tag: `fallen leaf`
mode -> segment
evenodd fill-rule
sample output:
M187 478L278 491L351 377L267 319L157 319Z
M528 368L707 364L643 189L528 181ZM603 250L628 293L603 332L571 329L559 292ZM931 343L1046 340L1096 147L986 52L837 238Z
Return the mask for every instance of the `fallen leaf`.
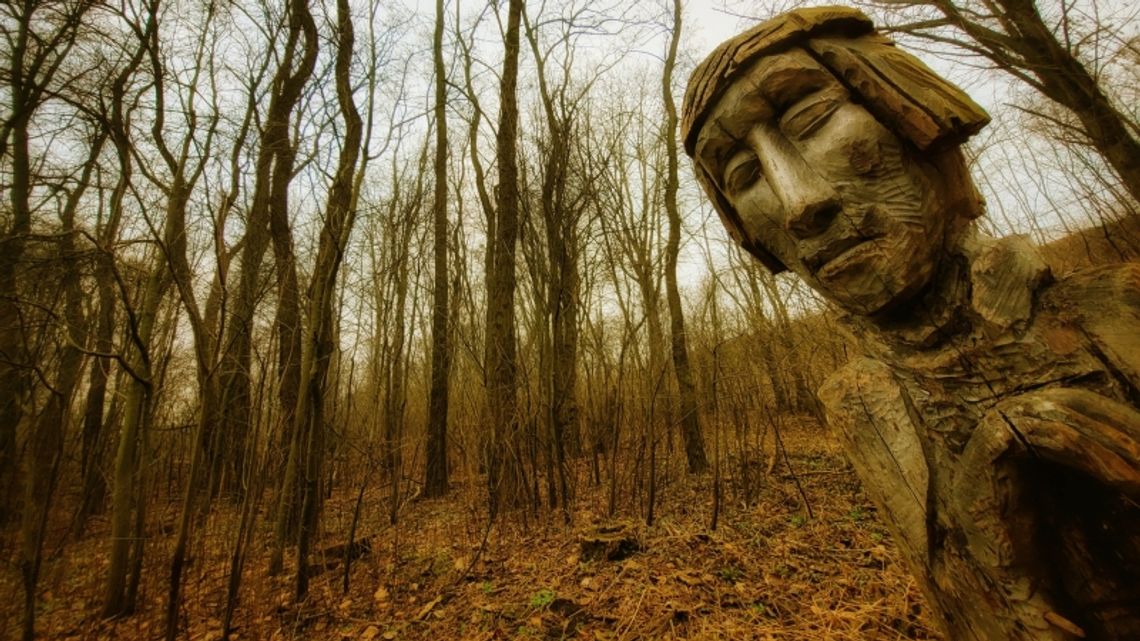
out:
M415 617L415 620L420 620L427 616L435 606L439 604L443 600L443 596L440 595L422 607Z
M690 587L693 587L701 584L705 582L699 577L690 576L690 575L686 573L682 573L677 575L677 579L681 582Z

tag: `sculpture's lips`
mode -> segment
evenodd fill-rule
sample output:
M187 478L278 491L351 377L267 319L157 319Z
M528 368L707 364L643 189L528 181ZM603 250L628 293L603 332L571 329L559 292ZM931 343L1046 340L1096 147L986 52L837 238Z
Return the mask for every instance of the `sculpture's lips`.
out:
M804 257L804 264L812 273L816 273L829 263L856 247L872 239L860 235L832 240L808 256Z

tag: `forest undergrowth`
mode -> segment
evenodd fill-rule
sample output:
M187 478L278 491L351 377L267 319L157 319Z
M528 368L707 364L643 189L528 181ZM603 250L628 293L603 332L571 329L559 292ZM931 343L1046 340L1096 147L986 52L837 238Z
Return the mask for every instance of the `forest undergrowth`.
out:
M446 499L419 500L412 484L394 526L389 524L386 490L378 473L366 485L354 551L361 554L350 566L345 592L343 554L358 494L347 484L327 502L320 549L333 552L314 554L311 589L303 603L292 602L293 568L271 578L267 572L272 532L261 518L234 618L233 639L392 640L589 639L593 640L682 639L938 639L916 586L905 570L887 532L834 441L813 420L788 420L781 432L786 457L755 461L729 450L720 457L720 505L713 530L715 475L660 474L655 522L648 527L636 497L621 496L619 513L608 517L609 488L604 475L599 486L591 484L587 457L577 463L578 492L567 525L560 511L544 509L504 514L488 529L484 477L457 479ZM152 511L137 613L115 621L99 617L107 559L108 523L96 518L80 539L59 522L47 539L39 606L39 636L46 639L156 639L162 636L166 580L179 502L173 498ZM220 638L232 543L239 520L239 508L219 502L207 517L193 550L180 610L182 640L215 641ZM638 546L610 559L583 559L581 540L602 525L621 527L633 534ZM0 629L14 636L19 629L21 599L18 568L8 563L0 579Z

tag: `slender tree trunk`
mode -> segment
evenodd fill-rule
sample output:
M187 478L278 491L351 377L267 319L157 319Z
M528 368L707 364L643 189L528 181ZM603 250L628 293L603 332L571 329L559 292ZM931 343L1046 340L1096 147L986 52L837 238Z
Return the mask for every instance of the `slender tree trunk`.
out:
M6 67L1 74L4 84L0 92L8 98L10 109L0 122L0 157L5 164L9 210L5 213L0 231L0 488L0 525L14 514L13 498L19 495L16 482L19 427L29 419L25 415L34 386L33 368L25 347L25 335L20 307L19 273L32 226L32 160L29 136L33 115L48 96L58 89L55 79L62 62L77 42L77 31L86 13L95 3L85 2L47 6L42 2L24 1L7 3L5 13Z
M560 245L555 267L558 271L557 286L552 285L550 296L553 314L551 320L552 345L550 419L554 462L562 503L564 520L569 520L570 489L568 484L566 459L570 436L577 433L578 409L577 397L578 307L578 277L573 245L576 236L572 228L563 228L564 234Z
M283 281L280 275L283 270L291 270L292 289L284 294L293 296L292 307L297 307L295 266L287 262L292 256L291 241L288 237L288 209L287 192L295 157L294 145L289 139L289 118L315 66L318 49L318 33L307 0L292 0L290 4L289 42L295 48L299 38L304 38L302 59L295 74L288 68L279 69L280 89L279 116L274 123L274 135L267 141L273 156L272 177L266 185L265 215L274 237L280 291ZM277 320L279 347L278 372L278 397L281 413L279 421L284 428L280 445L287 452L281 486L277 497L274 516L275 533L269 568L271 575L281 571L285 544L296 537L298 522L298 458L303 441L296 428L296 405L300 400L298 378L289 375L297 370L282 370L282 364L288 364L291 358L300 357L300 335L288 335L289 327L299 331L299 309L289 318L282 318L281 310L290 308L289 303L279 307ZM287 46L289 52L295 50Z
M384 301L394 305L392 345L384 369L384 399L381 419L386 450L386 466L392 478L392 495L390 503L389 521L392 526L396 524L398 513L398 488L402 465L401 449L404 431L404 418L406 402L406 374L404 366L406 347L405 331L408 285L408 262L407 249L412 223L407 222L402 255L396 268L395 301Z
M27 77L24 58L27 53L32 9L29 3L25 3L11 56L11 66L8 90L11 102L10 123L11 182L8 188L11 223L0 237L0 487L15 488L17 460L17 431L24 419L25 407L32 387L19 306L18 272L26 247L26 236L31 232L31 210L29 201L31 185L28 129L34 104L28 104L35 78ZM19 492L0 492L0 524L15 513L13 499Z
M58 242L58 256L63 273L61 286L64 304L63 323L61 330L57 376L45 407L37 418L31 437L31 451L26 479L20 562L26 597L25 605L24 640L30 641L34 638L35 596L42 556L42 544L50 514L52 497L58 478L58 470L70 421L69 408L80 378L85 355L80 348L86 341L79 268L76 259L74 218L79 201L87 187L94 164L105 139L102 134L93 146L91 156L78 186L69 195L62 218L62 235Z
M317 29L305 0L290 0L285 49L274 78L265 121L258 146L253 191L237 284L231 300L224 353L226 357L221 378L223 416L216 435L211 437L212 446L227 463L226 477L236 482L244 472L244 446L251 421L251 357L254 316L261 283L261 267L271 239L270 219L277 220L273 235L279 274L283 273L282 262L288 263L292 255L291 242L284 235L288 235L288 212L287 189L293 173L295 153L289 130L290 120L315 67L318 50ZM280 397L286 430L279 450L289 451L292 412L295 406L297 380L280 377ZM281 337L279 363L287 364L299 357L298 339L291 342ZM295 267L291 278L279 278L279 287L289 287L295 304L296 280ZM296 328L296 314L279 317L277 326ZM246 109L256 109L252 97ZM240 487L232 485L231 490L240 493ZM301 58L295 62L299 48Z
M300 394L297 407L297 431L305 436L302 508L297 553L297 578L295 596L299 600L306 594L308 585L307 558L309 548L317 530L323 494L320 485L325 445L324 406L335 343L334 302L338 271L355 221L357 196L364 171L356 171L363 140L363 121L354 102L350 75L354 48L354 33L348 0L337 0L338 37L335 66L335 78L338 104L345 123L344 140L335 177L331 186L312 279L309 288L309 332L303 348Z
M671 351L674 372L677 378L681 416L681 430L685 446L688 470L691 474L705 472L710 467L706 456L696 398L696 391L690 366L686 331L677 280L677 266L679 251L681 222L677 201L679 183L677 134L678 118L672 92L673 71L682 29L681 0L673 0L673 28L662 78L663 100L666 112L665 141L667 160L667 171L664 200L669 226L665 268L666 296L670 315Z
M106 395L111 364L108 358L94 358L91 363L83 415L81 462L81 472L83 479L83 489L79 520L83 525L90 516L102 510L106 492L106 484L103 474L103 462L106 439L104 425ZM113 277L105 262L111 260L109 256L102 254L96 257L96 311L95 335L92 342L96 353L107 354L112 352L116 301L111 281Z
M531 47L538 73L540 95L547 123L547 138L541 148L544 157L540 198L541 213L546 239L545 294L544 305L538 311L547 326L542 328L544 349L541 370L549 438L548 454L553 469L548 477L552 507L557 505L554 485L557 478L557 491L561 496L564 519L569 520L569 490L565 458L569 435L577 432L578 405L576 396L578 333L578 264L577 227L579 215L567 192L575 105L566 105L565 85L555 88L550 87L546 71L546 59L540 50L537 32L527 19L526 35Z
M193 337L198 389L201 401L197 425L193 431L191 461L184 490L181 513L172 560L168 592L166 627L166 641L173 641L177 632L177 613L181 598L181 579L189 542L192 516L195 512L195 498L209 488L203 488L207 453L206 441L211 431L213 422L221 413L218 407L221 395L218 382L213 335L197 303L188 255L186 222L189 198L202 166L188 172L188 152L195 133L194 129L189 129L183 142L182 153L177 159L166 150L165 144L160 139L159 144L173 177L172 182L168 189L167 219L164 237L165 252L170 271L187 314ZM161 90L161 81L155 84ZM208 156L209 143L205 147Z
M182 565L186 550L193 497L198 490L197 478L203 451L203 439L217 403L212 364L213 344L196 301L188 257L187 220L190 196L209 156L217 114L211 122L204 141L198 140L197 110L193 96L184 104L191 117L178 149L172 152L165 140L165 71L160 56L156 16L152 14L146 35L154 96L155 116L151 131L156 148L170 176L170 182L156 185L166 198L157 264L149 277L139 309L134 341L137 374L130 386L116 467L115 511L112 521L112 572L104 612L109 617L132 609L141 571L143 520L141 487L139 483L139 443L146 443L152 396L162 377L156 379L152 364L152 341L158 309L169 285L174 284L187 314L193 335L197 381L202 405L198 426L193 433L190 469L172 563L169 603L177 604ZM116 558L125 559L128 516L131 500L123 483L132 480L138 503L135 524L135 574L123 604L115 574ZM172 638L176 623L167 610L167 639ZM177 316L176 310L168 327L171 344L176 333ZM190 169L192 149L203 151L196 167ZM206 45L204 31L197 45L197 55L200 60ZM198 66L190 84L196 84L202 68Z
M117 300L115 293L115 258L110 247L117 237L123 216L123 202L131 182L133 171L127 125L126 96L128 84L144 57L146 46L145 38L140 40L131 58L112 82L110 90L111 100L107 131L116 152L119 173L108 200L108 216L98 235L99 245L94 267L98 305L98 317L94 341L95 351L101 354L112 354L114 341ZM110 368L109 359L101 358L94 361L90 375L84 414L83 453L84 496L80 514L81 523L91 515L102 510L106 486L101 467L103 452L108 439L104 415L105 400ZM154 28L152 23L146 29Z
M447 437L451 349L449 344L447 214L447 154L446 81L442 42L444 23L444 0L436 0L436 22L433 37L433 55L435 79L435 100L434 113L436 132L436 143L434 163L433 231L434 275L432 318L431 376L429 398L424 495L428 497L443 496L448 490Z
M139 443L148 416L152 386L150 349L158 308L170 283L165 262L158 258L146 280L138 308L128 311L132 346L129 359L130 375L125 393L124 408L112 480L111 547L103 615L109 617L129 614L135 605L126 598L125 593L129 559L133 545L142 545L132 537L132 515L135 509L138 477Z
M519 220L519 193L517 155L518 121L517 88L520 21L524 0L509 0L504 62L500 88L500 117L496 148L499 165L499 183L497 191L493 265L487 279L486 379L489 420L489 472L490 510L493 519L500 508L520 506L525 492L521 456L516 381L515 291L516 287L515 258Z
M401 200L398 179L394 174L395 192L389 209L391 253L394 263L389 271L391 290L385 290L385 297L377 301L378 306L384 306L391 315L391 343L383 357L382 373L383 399L381 416L382 430L385 443L386 467L390 475L389 523L394 526L398 519L399 480L402 468L402 452L407 394L407 369L404 363L408 353L406 342L406 327L412 235L416 225L416 215L423 203L423 170L427 157L422 157L420 171L417 172L415 189L406 203Z

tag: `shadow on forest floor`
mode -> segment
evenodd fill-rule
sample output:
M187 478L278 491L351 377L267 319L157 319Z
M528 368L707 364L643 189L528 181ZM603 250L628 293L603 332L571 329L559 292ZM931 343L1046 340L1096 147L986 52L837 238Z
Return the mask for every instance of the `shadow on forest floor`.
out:
M739 456L724 456L722 505L717 530L711 531L713 476L688 478L674 465L661 481L658 519L651 528L630 514L604 519L608 487L590 487L583 460L571 526L563 525L560 514L544 511L524 525L516 514L492 528L483 546L486 522L483 485L457 483L447 499L406 503L397 529L387 526L384 490L370 487L358 537L370 537L371 550L352 565L350 591L342 593L342 569L335 563L312 580L309 598L299 604L291 603L292 574L267 578L269 528L263 524L247 567L236 617L235 639L390 640L591 639L937 639L920 594L902 566L892 542L833 441L813 421L789 421L782 434L792 466L815 515L810 519L792 474L782 459L769 475L757 461L752 505L744 504ZM42 639L161 639L170 536L161 527L176 520L175 504L152 510L155 541L150 545L138 614L116 622L97 618L106 564L106 522L97 522L88 536L55 549L47 542L38 624ZM193 550L194 561L187 573L180 639L219 640L230 545L237 524L236 508L226 507L212 513ZM632 525L642 549L620 561L583 561L578 545L581 532L615 520ZM356 493L347 489L327 502L322 548L344 543ZM0 630L18 631L21 598L17 570L8 564L0 580ZM635 511L636 497L626 497L627 511Z

